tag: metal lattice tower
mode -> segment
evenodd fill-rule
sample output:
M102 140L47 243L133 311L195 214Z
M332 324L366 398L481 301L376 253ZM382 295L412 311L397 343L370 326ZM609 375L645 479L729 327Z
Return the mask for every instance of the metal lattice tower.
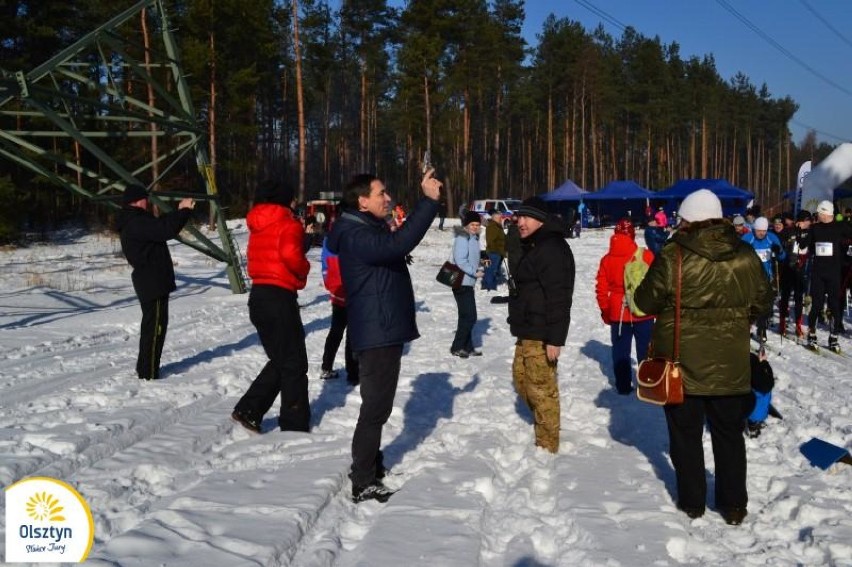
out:
M150 201L162 210L170 211L172 198L188 196L207 201L220 238L218 246L193 226L188 226L177 240L225 264L232 292L245 293L245 285L238 253L219 204L215 178L206 149L206 133L198 124L162 0L142 0L29 72L0 70L0 155L45 177L57 185L106 206L118 209L122 190L133 182L152 188L172 187L186 161L194 158L205 192L151 192ZM143 17L148 31L147 40L142 30ZM178 179L183 188L190 182ZM156 138L156 154L151 146Z

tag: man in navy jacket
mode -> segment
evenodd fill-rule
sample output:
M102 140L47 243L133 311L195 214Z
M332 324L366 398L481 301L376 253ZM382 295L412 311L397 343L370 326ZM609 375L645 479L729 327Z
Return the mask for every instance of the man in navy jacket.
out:
M338 255L343 285L347 292L347 313L352 349L358 357L362 403L352 443L352 464L350 476L354 502L372 499L385 502L392 494L381 482L384 472L380 448L382 428L390 416L398 380L404 344L419 337L415 316L414 292L405 258L424 237L438 211L441 182L432 177L433 171L428 170L421 181L424 198L419 201L403 225L392 233L386 221L390 198L381 179L369 174L356 175L348 184L344 193L345 211L337 221L328 237L328 250Z

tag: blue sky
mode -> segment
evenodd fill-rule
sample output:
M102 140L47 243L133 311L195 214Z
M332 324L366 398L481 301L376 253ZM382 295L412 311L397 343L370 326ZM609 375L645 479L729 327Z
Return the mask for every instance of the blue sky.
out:
M815 129L819 140L834 144L852 140L852 6L851 0L527 0L523 34L531 45L537 44L536 36L548 14L581 22L587 30L593 30L601 22L610 35L621 37L622 29L586 7L593 6L621 24L631 26L647 37L659 36L664 43L678 42L682 58L713 53L719 73L726 81L741 71L758 87L765 82L773 97L791 96L801 106L789 125L795 142L800 142L809 128ZM725 8L722 4L730 6L788 53L828 81L822 79L774 47ZM831 28L840 32L840 38Z

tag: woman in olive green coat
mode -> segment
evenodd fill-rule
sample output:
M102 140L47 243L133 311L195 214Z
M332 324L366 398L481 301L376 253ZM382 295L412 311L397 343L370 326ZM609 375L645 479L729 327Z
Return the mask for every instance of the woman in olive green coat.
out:
M684 380L685 402L680 405L665 407L670 443L670 452L677 479L678 507L693 519L703 515L706 501L706 484L702 438L706 419L709 424L715 464L715 506L727 523L737 525L745 518L747 505L745 444L743 437L744 422L754 403L750 385L750 325L757 317L771 312L773 293L754 249L740 241L731 223L723 218L719 199L709 190L698 190L683 200L679 213L682 223L656 259L635 294L635 303L643 312L657 316L652 342L654 355L672 356L674 344L674 312L677 275L677 249L681 251L682 269L679 359Z

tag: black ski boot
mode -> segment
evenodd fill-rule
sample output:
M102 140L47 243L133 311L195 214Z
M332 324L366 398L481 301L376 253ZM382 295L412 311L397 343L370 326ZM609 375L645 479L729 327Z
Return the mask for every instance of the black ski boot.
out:
M815 333L810 330L807 336L807 341L806 348L814 351L818 351L819 347L817 343L817 337Z
M841 352L837 336L833 334L829 336L828 342L828 346L829 350L838 354Z

